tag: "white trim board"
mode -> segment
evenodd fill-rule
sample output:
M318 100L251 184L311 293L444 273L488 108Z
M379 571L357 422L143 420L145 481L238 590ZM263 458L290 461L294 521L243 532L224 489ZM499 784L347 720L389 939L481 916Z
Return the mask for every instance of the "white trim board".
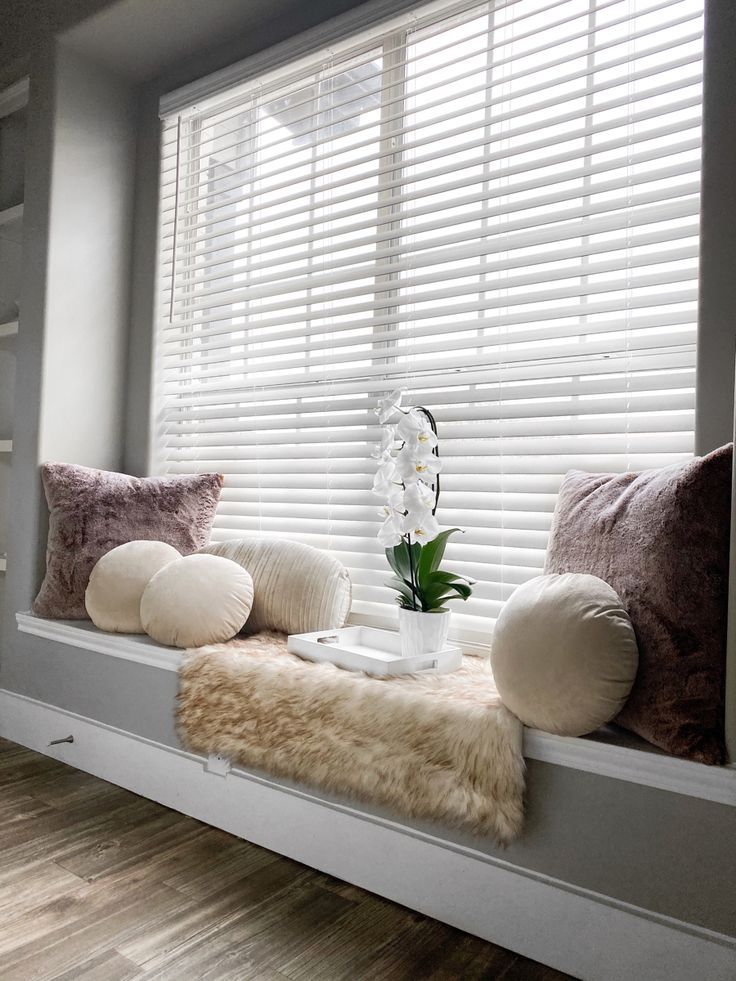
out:
M678 758L652 750L626 747L589 738L563 737L525 727L523 749L525 758L563 766L671 792L732 806L736 806L736 765L711 766Z
M658 789L729 805L736 806L736 766L714 767L679 759L655 751L619 746L593 739L562 737L532 729L524 728L524 754L526 758L580 770ZM47 620L28 613L16 613L18 630L47 640L76 647L170 671L177 671L182 659L182 651L161 646L143 635L118 635L97 630L91 622Z
M161 645L144 635L129 635L104 632L95 627L91 621L70 621L45 619L29 613L16 613L17 630L48 640L75 647L169 671L177 671L182 661L182 651Z
M360 808L323 801L319 797L243 770L207 770L208 761L17 694L0 689L0 736L52 757L250 841L376 893L480 937L588 981L733 981L736 962L736 938L658 914L526 869L392 821L361 812ZM74 743L48 747L49 740L73 734Z

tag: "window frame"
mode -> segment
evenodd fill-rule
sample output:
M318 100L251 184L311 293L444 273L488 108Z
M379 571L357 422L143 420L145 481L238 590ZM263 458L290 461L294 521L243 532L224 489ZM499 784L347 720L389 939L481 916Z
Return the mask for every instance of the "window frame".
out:
M736 279L730 271L736 266L736 198L733 175L736 171L736 107L731 96L736 89L736 62L731 55L736 46L736 20L729 5L718 0L705 0L703 139L701 175L701 265L698 318L695 429L695 452L701 455L734 438L734 372L736 344ZM408 27L413 22L412 9L424 5L422 0L371 0L285 41L163 95L160 101L161 113L170 113L258 76L298 62L323 47L356 43L362 32L402 14ZM736 574L730 577L729 624L727 659L726 735L731 759L736 760ZM149 430L146 442L147 471L155 472L153 430L156 418L149 408ZM731 548L731 569L736 571L736 521L732 521ZM155 357L151 357L150 408L155 403ZM732 513L736 517L736 484L735 480Z

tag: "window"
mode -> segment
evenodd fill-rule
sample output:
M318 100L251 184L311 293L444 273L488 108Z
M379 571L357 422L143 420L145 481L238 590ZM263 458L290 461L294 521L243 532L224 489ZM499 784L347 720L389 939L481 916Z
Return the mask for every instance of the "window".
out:
M213 534L218 539L258 534L296 538L333 551L352 572L356 618L382 624L394 615L385 560L375 535L381 521L373 495L371 449L379 434L372 407L385 392L403 386L438 419L444 463L440 523L467 530L448 547L447 561L478 581L474 595L453 618L468 645L488 643L491 623L515 586L540 573L557 487L567 469L622 470L677 463L693 451L701 116L702 0L518 0L504 3L435 4L239 85L164 119L154 468L159 472L223 471L227 478Z

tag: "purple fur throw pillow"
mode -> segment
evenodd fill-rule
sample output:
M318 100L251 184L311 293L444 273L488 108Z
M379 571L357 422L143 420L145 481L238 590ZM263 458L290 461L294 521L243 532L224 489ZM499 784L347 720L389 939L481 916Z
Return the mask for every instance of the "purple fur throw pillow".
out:
M34 615L62 619L88 619L85 603L85 592L91 572L98 559L116 546L135 540L158 540L173 546L182 554L189 554L206 545L220 495L223 477L215 473L186 476L141 478L68 464L45 464L42 468L42 478L50 513L45 577L33 607Z
M623 600L635 628L639 649L639 670L631 694L616 722L676 756L711 764L725 763L724 711L731 482L733 446L729 444L701 458L659 470L619 474L592 474L574 471L565 476L556 505L545 569L549 573L589 573L609 582Z

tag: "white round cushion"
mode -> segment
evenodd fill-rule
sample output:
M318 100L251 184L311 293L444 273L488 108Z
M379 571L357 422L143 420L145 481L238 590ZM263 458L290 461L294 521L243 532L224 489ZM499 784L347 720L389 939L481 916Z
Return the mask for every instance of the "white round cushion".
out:
M595 576L579 574L556 574L540 576L520 586L503 607L494 630L491 658L494 680L504 704L526 725L560 735L577 736L594 731L614 718L622 708L632 688L638 667L638 652L634 629L620 598L611 586Z
M241 630L247 619L253 603L253 582L248 572L235 562L212 555L194 554L179 559L163 568L150 580L143 593L140 609L142 624L150 637L162 644L183 648L196 647L230 640Z
M344 625L351 608L351 583L348 572L335 557L324 551L306 544L287 540L264 538L243 538L208 545L198 553L224 556L238 563L251 573L255 594L252 611L246 627L248 633L268 629L291 634L338 628Z
M145 632L140 617L140 605L143 592L151 578L166 565L180 558L180 553L171 545L159 541L137 540L115 547L100 558L93 568L85 594L85 605L91 620L101 630L120 633L141 634Z

